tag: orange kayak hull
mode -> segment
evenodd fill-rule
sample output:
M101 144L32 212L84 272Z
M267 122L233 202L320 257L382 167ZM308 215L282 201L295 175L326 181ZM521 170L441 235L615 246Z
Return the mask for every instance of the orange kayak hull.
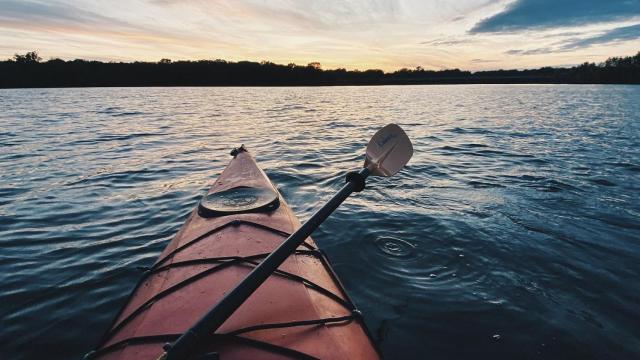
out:
M98 348L88 357L103 359L157 359L163 352L163 344L171 342L194 324L231 289L245 278L254 267L301 225L282 197L278 194L279 206L275 209L214 216L207 216L195 209L176 236L165 249L154 265L137 285ZM221 359L279 359L302 358L337 359L377 359L379 355L357 311L326 260L312 239L308 238L280 267L278 273L273 275L214 333L205 340L205 347L197 350L198 354L217 353ZM240 151L234 157L206 195L214 194L241 186L256 188L276 189L248 152Z

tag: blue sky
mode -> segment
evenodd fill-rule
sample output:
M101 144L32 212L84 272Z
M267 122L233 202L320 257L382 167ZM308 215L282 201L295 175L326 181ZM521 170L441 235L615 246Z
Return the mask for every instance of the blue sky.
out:
M631 55L640 51L640 0L433 0L411 1L378 0L368 1L237 0L233 1L193 0L131 0L127 1L49 0L0 0L0 57L7 58L16 53L36 50L46 59L52 57L124 61L139 60L156 61L162 58L246 60L304 64L317 60L326 68L378 68L386 70L420 66L431 69L460 68L471 70L571 65L587 61L601 61L610 56Z

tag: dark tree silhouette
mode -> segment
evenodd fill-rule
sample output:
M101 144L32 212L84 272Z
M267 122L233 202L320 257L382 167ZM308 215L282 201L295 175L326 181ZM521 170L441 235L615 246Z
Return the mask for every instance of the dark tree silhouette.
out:
M267 61L257 62L244 61L236 62L222 60L174 61L162 59L158 62L139 62L123 63L91 61L79 59L68 61L57 59L42 62L36 51L21 55L17 54L11 59L0 62L0 87L72 87L95 86L281 86L427 84L511 83L603 83L640 84L640 53L629 57L611 57L601 64L587 63L569 68L542 67L538 69L520 70L500 70L472 72L455 69L434 71L418 67L411 69L405 68L389 73L376 69L348 71L342 68L322 71L320 63L312 62L305 66L293 64L282 65Z
M40 56L39 57L36 51L31 51L33 52L27 52L25 55L15 54L13 59L16 63L23 64L27 64L38 63L42 60Z

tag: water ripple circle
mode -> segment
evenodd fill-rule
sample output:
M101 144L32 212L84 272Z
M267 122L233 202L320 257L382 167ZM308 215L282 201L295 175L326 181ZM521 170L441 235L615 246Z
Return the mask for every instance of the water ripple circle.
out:
M379 251L385 254L395 258L405 259L411 259L415 257L416 253L416 246L413 244L407 241L393 237L380 237L374 240L374 242Z

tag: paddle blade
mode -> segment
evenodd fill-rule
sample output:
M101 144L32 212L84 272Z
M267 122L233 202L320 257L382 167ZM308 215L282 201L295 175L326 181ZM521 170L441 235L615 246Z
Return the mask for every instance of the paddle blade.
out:
M378 131L371 139L368 144L366 151L366 157L364 166L368 168L373 176L382 176L389 177L395 174L405 166L413 154L413 147L409 138L400 126L393 124L389 124Z

